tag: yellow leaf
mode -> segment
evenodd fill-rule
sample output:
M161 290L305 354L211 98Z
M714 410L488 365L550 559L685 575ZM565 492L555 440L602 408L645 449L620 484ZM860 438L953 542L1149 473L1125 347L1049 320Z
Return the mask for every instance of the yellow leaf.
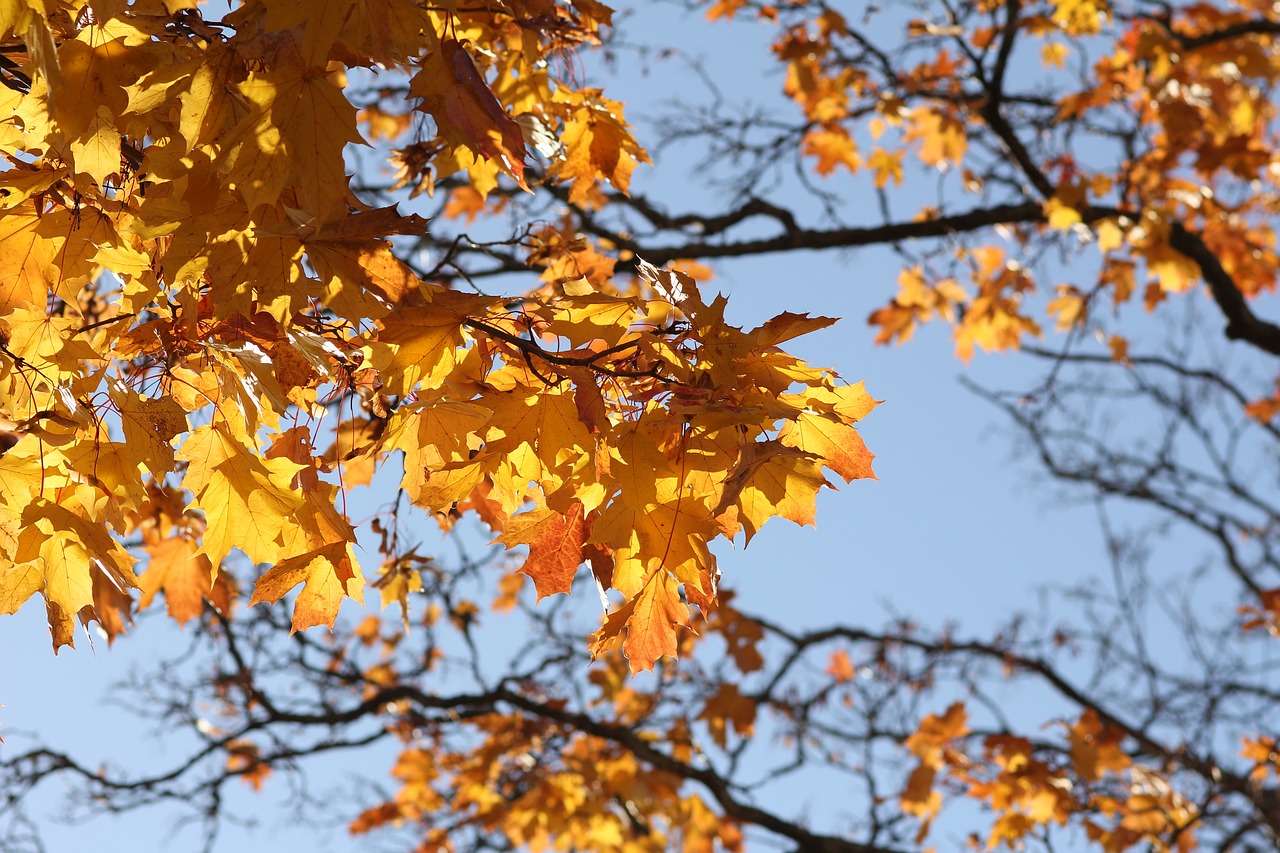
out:
M787 422L779 433L778 440L783 444L803 451L833 470L847 482L861 478L877 479L872 470L874 455L869 452L856 429L832 418L806 412L798 416L796 420Z
M7 615L16 613L29 598L41 590L44 584L43 572L35 562L19 563L8 561L0 565L0 613Z
M92 569L102 570L118 590L136 589L139 585L132 569L134 560L112 537L103 523L89 518L83 506L70 507L37 495L23 511L24 530L19 534L14 563L35 564L43 578L42 593L47 603L55 647L72 643L71 620L86 608L92 613L94 602ZM31 584L30 576L14 577L15 587L26 590Z
M910 113L910 126L904 137L905 141L921 140L919 155L921 161L930 166L940 167L950 164L958 165L962 162L967 146L967 141L964 123L953 115L920 106Z
M1066 231L1071 229L1076 224L1083 221L1079 211L1063 202L1059 197L1055 196L1042 204L1043 212L1050 227L1056 230Z
M172 469L174 461L173 439L188 430L187 414L172 397L165 396L153 399L145 398L116 380L109 387L110 396L116 407L132 457L141 461L153 475L161 478Z
M1041 52L1042 65L1047 68L1058 68L1060 69L1064 67L1066 58L1069 53L1069 49L1066 44L1058 42L1053 42L1042 45Z
M435 291L432 301L424 306L402 306L382 318L376 339L370 344L371 364L380 371L388 394L406 395L421 382L430 387L442 379L457 363L456 349L464 344L462 325L469 313L483 314L494 300L442 291Z
M253 106L253 110L230 134L227 145L236 147L229 175L251 210L262 204L275 205L287 185L297 186L301 193L302 206L321 214L347 198L347 178L343 155L345 144L363 142L356 128L356 110L321 69L287 65L269 71L253 72L236 88Z
M400 608L403 628L407 634L409 627L409 614L408 595L422 591L422 586L420 572L413 567L414 561L410 559L393 560L386 565L384 573L371 583L379 591L383 610L392 602L397 602ZM381 624L377 617L365 617L372 620L374 624Z
M813 525L816 511L816 495L821 487L830 485L821 474L821 457L787 445L778 440L747 443L743 448L740 457L725 483L724 491L713 513L718 516L731 508L737 509L736 519L744 526L747 544L767 519L777 516L786 518L800 525Z
M121 134L116 128L114 115L106 105L100 105L85 128L82 136L70 143L76 171L86 173L100 186L105 186L110 176L117 175L121 170Z
M199 551L207 556L216 568L233 548L238 548L256 563L273 563L281 557L281 537L286 525L292 525L291 516L304 505L304 498L293 488L292 479L302 467L288 459L264 459L250 452L228 434L224 426L205 426L195 429L181 447L178 457L189 463L184 485L196 494L192 506L205 511L207 526Z
M256 581L250 606L262 602L274 603L299 584L306 584L295 600L291 630L296 631L319 625L332 626L343 598L349 597L363 604L363 577L347 542L337 542L282 561L266 572Z
M1111 15L1109 2L1105 0L1055 0L1052 20L1067 32L1074 35L1090 35L1099 32L1104 20L1109 20Z
M1058 296L1049 302L1047 309L1048 313L1055 318L1057 330L1063 332L1077 326L1083 325L1087 318L1087 304L1082 294L1073 286L1061 284L1058 288Z
M883 189L891 179L895 185L901 185L903 181L904 171L902 160L903 156L901 151L888 151L881 147L877 146L866 161L866 166L875 171L875 184L877 188Z
M1105 253L1121 247L1124 242L1124 233L1115 220L1111 219L1105 219L1098 222L1095 227L1098 239L1098 251Z
M716 561L706 543L719 532L706 506L694 500L673 500L669 502L644 504L629 495L613 499L594 524L588 543L609 545L613 550L614 565L612 587L629 597L636 595L658 573L670 573L680 582L708 597L714 593L704 578L717 576Z

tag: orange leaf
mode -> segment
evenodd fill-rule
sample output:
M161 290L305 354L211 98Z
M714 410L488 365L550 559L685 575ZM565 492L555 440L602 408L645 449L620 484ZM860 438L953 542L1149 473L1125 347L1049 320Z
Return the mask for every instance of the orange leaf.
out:
M681 600L676 582L666 571L657 571L634 601L634 610L627 622L627 637L623 647L633 672L651 670L657 659L664 655L675 656L677 648L676 629L687 624L688 608Z
M735 684L723 683L707 701L699 719L706 722L713 739L721 748L725 747L727 739L727 729L730 724L738 737L751 737L757 713L757 706L754 701L742 695Z
M189 536L180 535L143 547L150 556L146 570L139 578L142 594L138 605L139 610L147 608L158 592L164 591L167 613L181 625L201 615L204 602L213 587L213 577L208 555L197 553L198 544Z
M584 560L582 547L586 537L582 503L576 500L570 503L570 511L566 516L542 506L513 516L508 519L503 534L495 540L511 548L526 544L529 549L528 557L519 571L534 580L539 600L555 593L568 593L577 570Z
M838 649L831 653L826 671L836 682L847 682L853 680L856 675L856 670L847 652L843 649Z
M625 193L628 189L632 172L640 162L649 162L648 156L635 141L623 119L623 109L620 103L603 98L598 90L586 90L580 93L563 96L576 108L566 123L562 139L565 149L565 159L559 170L559 176L572 178L574 182L569 195L569 203L586 202L597 178L605 178L618 190Z
M802 150L805 155L817 158L815 168L820 175L828 176L841 164L851 172L857 171L861 163L855 142L842 127L815 128L805 135Z

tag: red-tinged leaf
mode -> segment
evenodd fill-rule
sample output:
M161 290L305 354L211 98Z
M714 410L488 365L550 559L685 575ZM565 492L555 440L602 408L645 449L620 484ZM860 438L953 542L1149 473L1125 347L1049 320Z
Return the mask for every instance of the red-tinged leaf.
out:
M877 479L871 467L875 456L868 450L856 429L833 418L807 413L801 414L795 421L786 423L779 434L779 441L784 444L812 454L821 460L823 465L832 469L847 482L861 478Z
M612 549L607 546L595 543L588 543L583 546L582 553L591 570L593 575L601 590L606 590L612 588L614 564Z
M423 63L422 71L411 82L411 94L423 99L421 109L431 114L444 137L472 148L483 156L499 163L523 186L525 147L523 134L518 123L507 113L479 72L465 47L455 39L443 39Z
M401 214L395 205L359 212L326 222L310 236L304 237L306 241L318 240L332 243L371 240L382 240L392 235L420 236L426 232L429 220L415 214Z
M582 503L573 500L568 515L563 515L542 505L508 518L503 534L494 540L510 548L527 545L530 553L519 571L534 580L539 600L552 594L569 592L576 572L584 560L583 546L586 536Z
M568 374L574 381L573 397L579 419L591 434L598 434L609 425L607 408L595 375L590 369L583 367L573 367L568 370Z

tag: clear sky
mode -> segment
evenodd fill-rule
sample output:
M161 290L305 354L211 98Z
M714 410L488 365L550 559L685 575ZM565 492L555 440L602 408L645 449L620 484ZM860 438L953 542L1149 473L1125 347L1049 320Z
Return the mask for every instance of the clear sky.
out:
M793 626L819 626L838 621L879 627L893 614L908 615L925 624L957 623L963 633L982 634L1006 620L1013 609L1035 605L1034 591L1045 584L1070 582L1103 570L1101 541L1090 509L1065 507L1033 482L1034 466L1014 460L1003 416L957 384L959 374L995 388L1015 387L1034 374L1035 366L1016 356L977 356L968 368L953 357L947 331L929 327L904 348L875 347L865 317L891 297L901 260L883 249L853 253L804 253L719 263L711 286L730 294L730 322L750 327L784 310L843 317L838 325L791 344L794 352L836 369L850 381L864 380L873 397L886 401L861 425L862 436L877 457L878 482L860 481L820 497L817 530L774 520L746 551L719 550L724 582L739 591L741 602ZM40 605L33 601L17 617L0 620L0 726L11 751L28 745L22 731L38 730L48 743L92 761L95 756L135 765L140 755L157 764L181 753L181 740L170 744L111 706L108 685L182 642L183 635L160 619L144 619L139 631L108 649L104 641L51 655ZM672 45L703 62L728 99L775 103L782 79L767 55L767 29L743 25L710 27L672 7L646 5L623 22L627 42ZM679 94L699 90L680 59L655 60L619 51L616 75L605 72L596 58L586 57L582 73L628 104L628 117L646 137L645 120ZM290 794L269 784L253 808L264 824L250 836L230 828L218 850L261 849L368 850L369 840L349 841L340 826L353 812L346 801L334 809L336 825L317 832L295 826L278 804ZM92 849L95 853L130 853L165 847L169 821L163 812L149 811L72 828L46 827L50 850ZM664 151L656 168L637 171L634 186L679 208L709 208L718 197L698 186L694 152L679 146ZM315 775L317 788L341 784L350 766L374 778L384 777L390 758L384 753L333 760ZM860 203L874 210L864 182L849 181L849 218L856 221ZM821 803L828 791L794 790L796 803ZM175 836L172 849L194 849L199 841L189 832ZM925 202L921 194L900 206L904 215ZM46 805L57 801L57 782L47 790Z

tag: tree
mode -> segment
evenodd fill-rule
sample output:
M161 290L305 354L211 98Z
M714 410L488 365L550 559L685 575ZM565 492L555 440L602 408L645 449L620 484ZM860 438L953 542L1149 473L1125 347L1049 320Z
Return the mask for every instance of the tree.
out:
M633 171L650 161L615 100L580 80L574 51L609 42L612 12L597 2L241 4L218 19L182 1L93 3L44 1L0 9L6 110L0 267L0 554L0 602L7 613L42 595L56 651L91 620L113 639L162 593L169 615L190 627L201 665L164 666L125 695L199 741L189 756L156 775L105 768L42 745L4 758L11 844L29 842L23 799L51 777L74 779L88 808L122 810L178 800L217 827L227 785L294 771L317 753L395 741L394 791L368 793L350 831L402 834L418 849L736 850L755 840L799 850L919 851L948 800L973 800L972 844L982 846L1261 850L1280 843L1279 688L1263 635L1280 631L1273 460L1280 332L1256 307L1274 283L1276 25L1269 4L982 0L884 9L724 0L695 7L720 26L770 26L790 108L764 115L685 105L656 129L657 141L695 140L730 181L724 209L701 214L629 189ZM747 331L725 322L726 301L696 281L716 259L890 245L904 257L896 294L869 318L881 343L903 342L929 320L952 326L957 355L1013 349L1046 366L1031 390L981 392L1006 412L1050 477L1099 506L1116 591L1073 590L1074 605L981 639L912 625L797 627L738 609L708 546L717 536L748 543L772 516L809 525L822 486L873 476L857 425L877 404L863 387L788 354L780 345L833 321L789 312ZM1206 536L1219 553L1202 569L1216 595L1166 595L1117 503ZM339 605L365 588L347 497L390 467L400 484L361 535L382 562L374 585L397 618L337 619ZM473 514L517 557L513 570L422 553L406 531L415 512L447 529ZM838 773L858 811L824 827L778 809L755 790L821 770ZM477 587L494 607L525 619L531 642L495 664L478 625ZM1023 726L990 696L1006 680L1058 703L1048 726ZM588 645L595 662L583 684L582 596L564 597L575 580L597 587L608 613ZM844 191L876 199L884 221L845 221ZM913 181L936 186L935 203L897 216ZM1185 636L1187 656L1156 648L1158 617ZM1166 342L1150 346L1146 314L1172 321ZM540 606L519 593L528 575Z

